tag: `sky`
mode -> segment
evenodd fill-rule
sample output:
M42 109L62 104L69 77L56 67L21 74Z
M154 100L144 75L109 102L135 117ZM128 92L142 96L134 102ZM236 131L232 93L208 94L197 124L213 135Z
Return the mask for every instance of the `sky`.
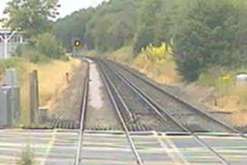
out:
M69 14L70 14L75 11L83 8L94 7L98 5L104 1L106 0L59 0L61 5L61 8L59 9L60 15L59 17L63 17ZM2 14L7 2L11 0L0 0L0 18L4 15Z

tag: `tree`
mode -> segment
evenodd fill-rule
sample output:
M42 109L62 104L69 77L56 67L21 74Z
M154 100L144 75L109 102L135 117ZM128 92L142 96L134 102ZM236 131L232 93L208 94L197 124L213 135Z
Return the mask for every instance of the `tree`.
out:
M137 12L141 2L140 0L127 0L123 1L117 0L113 0L103 4L95 9L90 8L78 11L68 16L63 19L58 20L55 25L56 36L61 40L62 40L67 49L71 51L71 40L75 37L79 38L86 44L89 49L96 49L100 51L109 51L118 49L125 45L130 43L133 39L136 31L137 21L138 16Z
M155 26L157 19L157 12L160 11L161 1L162 0L152 0L148 1L143 1L139 12L138 23L138 29L136 33L135 41L134 42L134 46L133 50L135 53L136 54L140 52L142 48L144 48L151 43L154 43L155 31Z
M9 18L7 21L6 26L11 28L12 30L16 30L21 31L28 37L34 36L47 31L50 29L51 25L50 21L55 18L58 14L57 10L59 6L58 4L58 0L13 0L9 2L8 2L6 8L4 12L8 17Z
M57 20L57 21L54 25L54 31L57 38L58 39L63 42L64 47L68 49L68 50L72 50L72 42L75 38L79 38L88 45L88 39L85 37L86 33L86 28L89 21L92 17L92 14L95 10L91 8L90 8L86 10L85 9L75 12L72 14L62 19Z
M176 25L174 29L178 29L175 33L174 41L175 45L174 46L176 54L176 61L178 65L178 69L185 79L191 81L196 80L201 73L206 70L210 67L215 66L221 66L230 68L234 67L242 61L236 53L237 34L239 29L239 7L238 9L236 3L242 0L233 1L229 0L223 0L219 1L211 0L203 1L205 0L193 0L190 5L184 8L181 13L181 19L178 19Z
M96 49L102 51L112 51L120 48L126 45L132 46L135 54L138 56L142 49L151 44L154 46L160 46L163 42L168 47L173 49L174 58L176 62L178 70L185 80L192 81L196 80L202 72L206 71L211 67L225 67L230 69L237 67L246 66L247 60L247 23L246 19L247 15L247 0L154 0L110 0L97 7L96 9L90 9L77 12L66 18L59 20L56 24L61 30L59 33L64 43L70 44L72 36L81 36L83 40L90 49Z

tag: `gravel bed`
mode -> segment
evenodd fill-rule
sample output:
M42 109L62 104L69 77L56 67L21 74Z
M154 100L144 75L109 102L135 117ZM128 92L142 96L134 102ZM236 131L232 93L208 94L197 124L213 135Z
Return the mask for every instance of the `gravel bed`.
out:
M117 116L111 103L105 87L102 80L97 68L96 64L91 61L90 64L90 72L89 93L89 97L87 110L86 115L85 128L89 130L122 130L121 126L117 118Z

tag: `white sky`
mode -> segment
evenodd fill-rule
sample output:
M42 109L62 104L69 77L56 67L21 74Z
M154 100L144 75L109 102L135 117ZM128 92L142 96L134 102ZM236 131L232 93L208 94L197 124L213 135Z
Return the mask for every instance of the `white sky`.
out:
M106 1L104 0L59 0L61 7L59 11L60 12L60 16L58 17L63 17L75 11L83 8L94 7L98 5L103 1ZM0 18L4 15L2 14L7 2L11 0L0 0Z

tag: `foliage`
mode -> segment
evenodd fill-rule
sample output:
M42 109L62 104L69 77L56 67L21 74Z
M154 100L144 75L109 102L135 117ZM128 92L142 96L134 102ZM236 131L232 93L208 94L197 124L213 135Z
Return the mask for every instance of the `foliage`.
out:
M6 26L10 27L13 31L14 30L22 31L28 38L44 32L49 30L51 26L50 21L50 20L54 18L58 15L57 8L59 7L58 2L58 0L13 0L7 3L7 7L4 12L8 17L9 18L7 21Z
M36 63L41 61L44 62L48 61L48 58L56 59L60 58L64 56L64 51L61 45L57 40L54 35L51 34L52 30L52 19L56 18L58 14L57 10L60 6L58 4L58 0L12 0L7 3L7 7L5 9L5 13L8 17L8 19L5 26L9 27L13 30L21 31L27 39L27 43L23 46L18 48L16 52L17 56L21 56L28 57L29 60Z
M32 47L28 46L23 46L25 47L22 47L20 51L19 50L18 55L19 57L23 57L27 60L33 63L44 63L49 61L50 59L44 55L42 54Z
M171 47L169 47L166 43L162 43L160 46L156 46L150 45L148 46L144 49L142 49L141 55L143 55L148 59L152 61L167 60L172 53L172 51Z
M23 71L23 66L18 62L22 60L21 59L17 57L14 58L7 59L3 60L0 60L0 80L2 79L4 74L6 70L7 69L12 68L16 68L18 72L22 73L20 72Z
M35 42L34 46L37 51L46 56L50 58L57 59L58 59L65 54L63 49L61 45L52 34L48 33L44 33L37 36L37 38L35 38Z
M158 14L161 8L162 0L150 0L148 1L143 1L141 5L142 6L139 13L138 25L138 29L137 31L135 40L134 45L134 52L137 53L141 51L141 49L145 47L151 43L152 44L154 43L155 39L156 22L158 18L157 17L157 12Z
M32 39L33 43L29 43L23 46L18 48L16 52L16 56L25 57L31 61L31 62L35 63L42 62L46 62L50 60L48 59L64 59L65 55L65 52L63 48L60 43L56 40L55 36L49 33L43 33Z
M143 48L141 52L134 60L133 66L137 69L142 72L156 81L160 83L171 84L180 80L179 76L176 71L176 67L173 56L172 55L172 48L167 44L163 43L159 46L149 45L144 50Z
M95 9L90 8L86 10L84 9L74 13L72 15L68 16L63 19L58 20L55 26L56 35L63 43L68 50L71 50L72 40L76 38L80 38L85 44L90 49L96 49L100 51L105 51L114 50L118 49L132 41L134 37L135 33L135 29L137 21L137 11L138 5L140 0L132 1L134 0L128 0L122 1L116 0L118 1L111 1L108 3L104 3L100 6Z
M56 23L54 27L54 31L58 40L61 40L63 44L68 50L72 50L72 41L73 39L84 38L84 37L86 26L85 22L88 22L91 17L91 15L94 11L94 9L90 9L86 10L83 10L76 12L71 15L66 17L63 19L59 19Z
M233 1L227 0L216 1L212 0L205 1L203 0L197 0L192 3L184 12L184 14L181 18L179 26L175 36L174 40L176 51L176 57L179 71L182 73L187 80L196 80L201 73L210 66L218 65L223 66L233 67L240 64L243 59L240 59L236 52L236 48L240 45L236 46L239 19L239 9Z
M177 69L186 81L194 81L198 79L200 75L212 67L222 67L230 69L246 66L247 62L247 29L247 2L244 0L191 0L127 0L123 1L119 0L111 0L94 9L81 10L63 19L61 19L56 23L57 35L63 42L67 48L70 47L73 37L78 37L82 39L89 49L95 49L102 52L113 51L129 45L133 46L133 53L137 56L147 47L151 44L155 46L160 46L163 42L173 50L174 60L176 61Z
M132 51L132 47L130 46L124 46L126 47L122 47L122 48L115 51L110 54L110 58L113 60L121 63L130 64L133 62L134 58ZM106 56L109 56L108 52L107 54L106 52Z
M10 60L0 60L0 82L3 78L3 74L4 75L6 69L13 65L13 63L14 63L12 59Z

